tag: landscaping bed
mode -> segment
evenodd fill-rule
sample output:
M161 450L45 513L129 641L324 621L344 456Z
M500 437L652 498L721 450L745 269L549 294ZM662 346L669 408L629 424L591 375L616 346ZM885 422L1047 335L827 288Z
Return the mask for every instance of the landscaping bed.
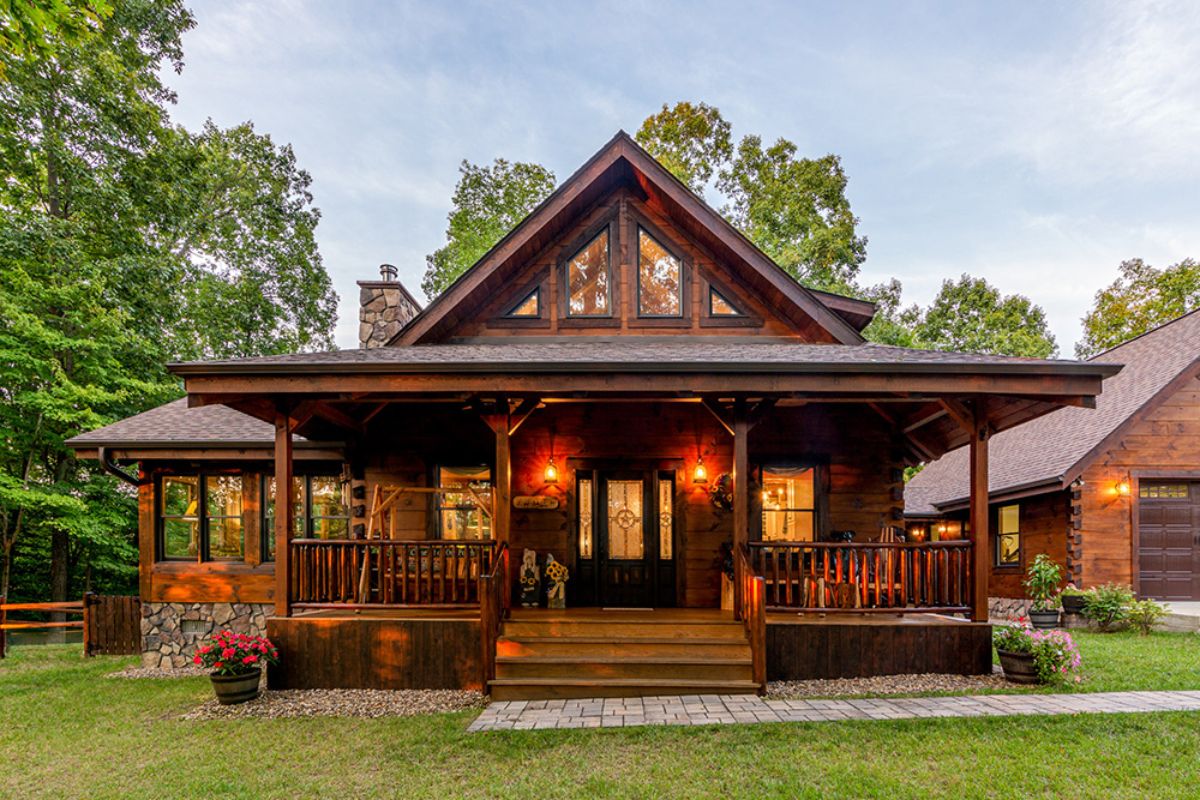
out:
M484 698L479 692L450 690L265 690L255 700L235 705L219 705L215 699L209 699L195 709L182 715L182 719L291 718L321 716L374 718L385 717L402 717L483 708Z

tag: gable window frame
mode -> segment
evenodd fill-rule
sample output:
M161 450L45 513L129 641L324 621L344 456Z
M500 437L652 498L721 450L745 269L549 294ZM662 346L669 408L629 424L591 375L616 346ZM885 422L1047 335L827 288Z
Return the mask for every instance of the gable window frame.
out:
M505 305L501 306L497 316L492 317L487 323L488 327L507 328L547 328L551 326L549 311L551 293L548 289L546 272L544 272L536 278L523 284L520 289L505 300ZM537 315L515 315L514 311L533 294L537 294Z
M701 270L699 290L701 291L702 305L699 321L700 327L761 327L764 323L763 319L749 310L737 292L732 291L726 284L716 279L705 270ZM741 313L734 315L721 314L713 315L711 307L711 295L715 290L724 300Z
M614 209L586 229L561 250L557 265L558 289L558 327L617 327L621 326L620 307L620 289L619 272L621 243L619 235L618 208ZM607 282L608 307L605 314L572 314L570 307L570 270L573 259L603 233L608 235Z
M630 250L630 265L634 287L634 306L630 315L630 324L640 327L691 327L691 295L693 279L693 264L673 238L640 213L631 208L627 210L628 220L627 233ZM679 303L680 310L678 314L651 314L642 312L641 247L641 235L642 231L679 263Z
M243 564L248 562L246 527L248 498L245 473L241 470L227 469L197 469L163 472L155 476L155 562ZM238 492L240 510L238 514L212 514L209 508L209 479L234 478L239 482ZM241 553L237 556L213 557L210 538L214 521L220 522L229 519L238 519L241 536ZM195 481L196 496L194 514L167 514L165 484L169 480L190 479ZM196 535L196 555L168 555L166 529L168 521L185 521L195 525Z
M1023 537L1021 529L1021 504L1017 502L999 504L996 513L996 533L993 552L995 569L1017 570L1021 568L1023 549ZM1009 559L1004 558L1004 541L1012 538L1016 540L1015 558ZM1005 513L1007 509L1014 509L1015 526L1012 530L1006 529Z

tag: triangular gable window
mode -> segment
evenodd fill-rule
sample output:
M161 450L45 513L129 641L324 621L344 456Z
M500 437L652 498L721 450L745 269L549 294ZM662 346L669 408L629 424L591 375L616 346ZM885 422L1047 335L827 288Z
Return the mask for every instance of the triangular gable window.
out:
M720 292L717 289L710 287L709 292L709 315L715 317L739 317L744 316L744 312L739 309Z
M611 314L609 282L610 263L609 232L606 227L568 261L567 268L568 299L567 310L569 316L607 316Z
M535 287L532 291L510 309L505 316L512 318L536 318L540 316L540 289Z

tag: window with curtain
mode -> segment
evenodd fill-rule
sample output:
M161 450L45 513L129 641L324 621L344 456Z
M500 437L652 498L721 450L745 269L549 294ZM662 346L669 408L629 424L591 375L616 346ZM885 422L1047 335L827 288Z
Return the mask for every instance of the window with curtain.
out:
M762 470L762 541L814 541L816 529L816 471L814 467L765 466Z
M1020 509L1018 503L999 507L996 566L1020 566Z
M486 506L491 502L492 486L490 467L482 466L468 467L441 467L438 471L438 487L443 488L455 488L459 491L438 494L438 515L441 539L492 539L491 519L480 507L481 502Z
M159 484L160 558L166 560L240 560L244 558L243 477L238 474L200 474L163 476Z

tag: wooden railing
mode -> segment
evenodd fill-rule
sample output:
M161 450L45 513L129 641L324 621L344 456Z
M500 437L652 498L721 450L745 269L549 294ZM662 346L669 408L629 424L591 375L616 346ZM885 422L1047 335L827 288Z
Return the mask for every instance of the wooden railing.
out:
M751 649L753 680L758 684L760 693L766 690L766 589L764 577L757 573L750 560L750 553L742 544L734 549L734 560L735 582L738 589L735 593L735 615L743 622Z
M510 552L507 543L501 543L497 549L494 561L494 568L480 577L479 584L482 682L481 691L486 695L489 690L489 682L495 677L496 643L499 636L503 618L507 616L511 603L511 587L509 569Z
M0 595L0 659L5 656L7 648L7 631L74 628L86 630L86 610L83 601L31 603L6 603L4 597ZM23 620L13 621L8 618L9 612L26 612L47 614L80 615L82 619L60 621Z
M755 542L750 544L750 566L765 578L768 609L817 609L901 613L914 612L967 613L971 611L971 541L946 541L942 542Z
M467 607L480 605L480 578L491 571L495 562L496 544L492 541L357 539L293 539L290 548L290 590L292 607L300 609L336 608L437 607Z

